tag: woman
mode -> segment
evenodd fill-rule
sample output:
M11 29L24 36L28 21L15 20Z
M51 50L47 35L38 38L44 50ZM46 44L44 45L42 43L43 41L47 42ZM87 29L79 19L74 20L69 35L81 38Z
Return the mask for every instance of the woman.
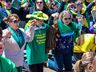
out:
M95 51L90 51L83 53L82 58L78 60L77 61L74 65L74 72L95 72L96 62Z
M3 50L3 45L4 47L2 40L2 29L0 27L0 72L8 72L6 71L11 72L17 72L17 71L16 67L14 63L8 59L2 56Z
M58 15L56 14L59 13L64 9L63 6L65 4L65 0L64 2L63 0L60 6L57 10L50 10L47 6L44 0L36 0L35 2L35 6L34 4L33 9L30 13L32 13L33 10L33 12L36 11L41 11L46 14L50 17L50 16L54 17ZM55 16L52 15L53 13L54 15ZM48 22L47 20L46 23ZM51 4L51 3L50 2L50 4Z
M58 30L59 32L57 34L57 40L56 44L57 42L56 47L53 51L54 56L57 64L58 68L57 72L63 72L63 67L65 67L65 71L71 72L72 70L72 60L73 50L75 38L79 35L79 30L74 22L72 22L72 17L70 13L67 11L65 10L61 12L59 18L58 22L57 20Z
M32 40L32 36L33 32L31 31L34 31L32 27L31 28L31 23L30 26L29 30L26 31L26 33L22 30L24 29L20 29L19 26L19 18L17 14L12 14L8 16L9 17L4 18L4 21L7 25L8 23L8 29L7 27L4 31L3 29L3 38L4 46L5 56L11 60L15 63L18 70L18 72L22 72L21 69L22 71L23 59L24 59L23 56L24 56L23 53L26 43L27 42L30 40Z
M49 10L44 0L36 0L35 3L34 10L32 11L41 11L49 15Z
M47 62L48 57L47 59L47 53L45 52L46 44L46 36L48 28L48 24L46 24L42 21L44 20L48 20L48 16L42 12L40 11L37 11L33 12L33 14L28 16L27 14L27 17L31 17L32 21L31 19L26 25L25 27L26 31L29 27L30 23L33 23L35 31L34 32L34 37L32 41L27 44L26 49L27 53L26 51L28 62L28 64L31 72L43 72L43 65L46 60Z

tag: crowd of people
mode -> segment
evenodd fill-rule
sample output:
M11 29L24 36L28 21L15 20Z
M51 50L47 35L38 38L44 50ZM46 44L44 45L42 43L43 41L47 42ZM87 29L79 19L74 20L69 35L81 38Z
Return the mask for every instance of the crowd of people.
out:
M96 56L95 58L96 45L96 0L0 0L0 72L22 72L23 65L24 59L24 50L26 50L26 54L27 62L29 69L30 72L44 72L43 68L46 63L48 63L48 67L52 68L53 69L57 72L95 72L96 64ZM50 50L52 55L51 57L47 54L49 54ZM75 60L74 66L73 63L73 56Z

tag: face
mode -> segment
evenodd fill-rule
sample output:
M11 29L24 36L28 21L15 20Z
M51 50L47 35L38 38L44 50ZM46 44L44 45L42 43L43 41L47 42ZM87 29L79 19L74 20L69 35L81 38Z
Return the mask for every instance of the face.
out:
M66 14L62 19L62 20L66 25L70 24L71 20L71 18L70 14Z
M82 2L85 0L78 0L76 1Z
M65 0L67 2L71 0Z
M58 7L58 3L53 3L55 4L52 4L53 9L58 9L59 5Z
M82 10L82 4L77 4L76 7L77 10L80 11Z
M14 29L15 30L17 30L19 27L19 20L13 17L13 19L8 23L10 27Z
M23 10L27 10L28 8L28 3L24 3L21 7L25 9Z
M11 6L11 2L6 2L6 9L11 9L12 5Z
M37 21L36 24L37 26L41 26L43 23L43 21L41 20L35 20Z
M40 10L43 10L43 1L41 0L37 0L36 4L36 8Z
M53 2L55 0L50 0L48 1Z

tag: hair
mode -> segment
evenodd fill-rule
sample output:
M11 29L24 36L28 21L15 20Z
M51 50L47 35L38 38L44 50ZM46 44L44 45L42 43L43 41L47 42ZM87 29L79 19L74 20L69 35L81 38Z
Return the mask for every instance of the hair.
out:
M19 16L16 14L12 14L8 16L3 19L3 21L7 24L11 21L12 21L14 17L18 20L19 20Z
M76 61L76 62L73 67L74 71L75 72L84 72L84 65L83 65L81 60L80 60Z
M73 18L70 12L66 10L64 10L60 13L59 18L61 21L63 17L67 14L69 14L71 19Z
M74 72L85 72L87 69L87 72L90 72L88 71L93 72L94 68L93 67L93 63L95 56L95 51L91 51L83 53L82 57L83 58L77 61L76 60L76 64L75 62L73 69L74 67ZM90 69L90 67L91 67L91 68Z
M48 11L48 8L44 0L42 0L43 2L43 8L44 10L42 11ZM37 0L35 2L35 12L37 10L36 5Z
M93 50L90 51L85 53L83 53L81 61L82 60L83 61L87 59L87 61L92 62L94 59L95 55L95 51L91 51Z
M2 28L0 26L0 35L2 35Z
M78 5L83 3L79 1L76 1L75 4Z
M60 7L60 3L56 1L53 1L51 4L50 8L51 8L52 10L54 5L58 5L58 7Z
M12 2L12 0L6 0L6 2Z
M0 1L0 5L2 8L2 3Z

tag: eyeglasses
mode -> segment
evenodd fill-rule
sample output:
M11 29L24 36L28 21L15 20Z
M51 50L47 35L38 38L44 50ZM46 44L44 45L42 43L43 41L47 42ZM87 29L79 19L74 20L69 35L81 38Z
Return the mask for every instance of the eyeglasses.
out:
M44 2L40 1L42 2L35 2L38 4L42 4Z
M77 3L79 4L75 4L78 6L82 6L82 3Z
M64 20L70 20L72 18L64 18Z
M56 6L58 4L54 3L56 4L52 4L52 6Z

